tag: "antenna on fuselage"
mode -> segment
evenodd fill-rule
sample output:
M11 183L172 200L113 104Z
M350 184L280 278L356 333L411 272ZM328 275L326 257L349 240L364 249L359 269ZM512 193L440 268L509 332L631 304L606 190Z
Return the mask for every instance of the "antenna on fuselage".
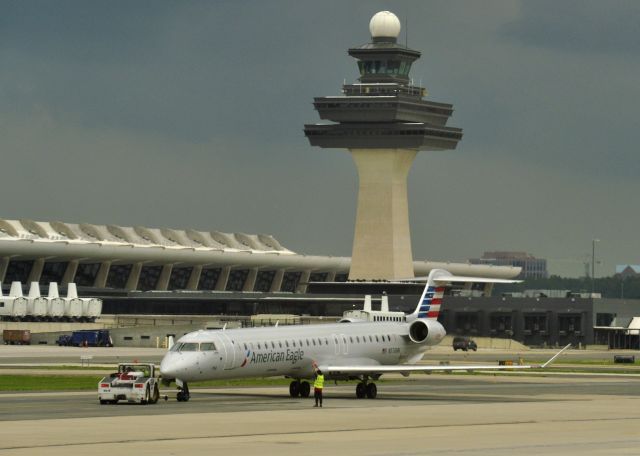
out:
M389 308L388 297L385 291L383 294L381 298L381 311L384 312L389 312Z
M366 311L371 311L372 309L372 304L371 295L365 295L364 305L363 310Z
M279 321L278 319L275 324L275 327L278 327Z
M222 329L223 331L226 330L226 329L228 322L225 322L225 323Z

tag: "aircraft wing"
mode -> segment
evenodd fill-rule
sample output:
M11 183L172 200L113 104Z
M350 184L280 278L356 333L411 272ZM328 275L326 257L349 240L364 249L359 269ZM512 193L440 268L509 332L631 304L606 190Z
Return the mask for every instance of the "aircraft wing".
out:
M457 371L498 370L516 370L545 368L551 364L556 358L572 345L568 344L545 363L540 365L514 365L506 366L491 364L443 365L417 365L413 364L397 365L369 365L333 366L329 365L319 367L330 376L351 375L371 375L389 373L399 373L406 376L414 372L421 372L428 373L436 371L446 372Z

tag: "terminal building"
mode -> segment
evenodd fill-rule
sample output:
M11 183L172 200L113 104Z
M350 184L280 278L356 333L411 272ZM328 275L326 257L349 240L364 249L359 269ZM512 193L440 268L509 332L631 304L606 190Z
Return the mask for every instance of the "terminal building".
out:
M165 229L18 220L0 220L0 276L5 294L14 280L24 283L39 282L44 292L51 281L59 283L63 293L67 283L76 282L81 295L103 299L103 315L208 315L247 316L259 314L288 314L335 319L345 311L361 308L364 294L372 294L375 307L383 294L387 294L391 310L412 312L424 286L424 282L347 281L351 258L340 257L300 255L286 248L272 236L211 231ZM511 338L533 346L551 346L569 343L586 345L597 344L621 348L639 348L640 300L595 299L591 296L540 297L489 296L492 289L481 284L470 284L460 288L452 288L445 297L439 319L449 333L481 337ZM432 268L444 268L457 275L514 278L520 273L519 268L478 264L413 261L415 275L425 277Z
M352 260L347 257L318 256L298 254L285 247L271 235L139 227L133 227L24 220L0 220L0 280L6 289L15 280L23 283L38 282L45 288L51 281L64 285L74 281L80 290L147 291L165 291L267 292L305 293L309 282L346 282ZM507 278L517 275L518 268L426 261L413 261L413 271L416 276L426 276L432 268L444 268L455 274Z

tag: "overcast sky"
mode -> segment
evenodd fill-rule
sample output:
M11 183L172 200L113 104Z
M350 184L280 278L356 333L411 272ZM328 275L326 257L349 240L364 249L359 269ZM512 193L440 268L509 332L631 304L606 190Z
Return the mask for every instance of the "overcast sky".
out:
M636 1L342 1L108 1L4 1L0 5L0 217L229 231L272 234L287 247L300 253L351 256L357 194L357 171L347 151L312 148L304 136L303 125L320 121L312 105L313 96L338 95L342 81L355 82L358 68L345 50L370 41L368 22L380 10L394 11L408 30L408 46L423 52L410 75L428 89L430 100L453 103L455 111L449 125L464 128L464 137L456 151L419 153L409 176L409 200L414 259L465 261L488 250L522 250L550 260L551 272L577 276L584 271L583 262L591 258L592 239L599 238L597 275L612 275L616 264L640 263L640 234L638 136L640 128L640 2Z

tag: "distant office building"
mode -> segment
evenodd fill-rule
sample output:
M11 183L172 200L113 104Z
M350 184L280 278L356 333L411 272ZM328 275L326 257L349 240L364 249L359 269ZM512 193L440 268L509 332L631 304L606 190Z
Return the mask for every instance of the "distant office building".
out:
M616 265L616 271L615 275L623 278L632 277L636 277L640 276L640 265L624 264L626 265Z
M521 272L518 278L548 278L547 264L547 260L534 257L534 256L525 252L511 251L490 251L484 253L481 258L468 260L472 264L492 265L507 266L521 267Z

